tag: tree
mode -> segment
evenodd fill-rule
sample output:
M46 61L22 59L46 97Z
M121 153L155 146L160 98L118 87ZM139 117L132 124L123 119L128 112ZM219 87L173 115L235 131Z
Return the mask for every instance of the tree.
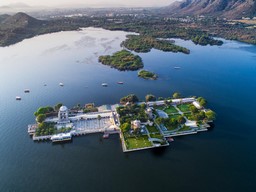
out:
M145 100L146 98L146 102L152 101L156 101L156 97L154 95L150 94L148 94L147 96L146 94Z
M122 131L122 132L126 132L130 130L130 126L131 127L129 123L125 123L120 126L120 127Z
M158 97L158 100L164 100L164 98L162 97Z
M202 107L205 107L207 104L206 98L205 100L203 97L199 97L197 100Z
M181 98L181 94L177 92L176 91L173 95L173 98L176 99Z
M186 121L184 117L183 116L179 116L177 119L178 123L180 124L184 124Z
M211 110L210 110L206 112L205 111L205 116L206 116L208 120L215 120L216 118L216 113Z
M60 107L64 104L60 103L57 103L54 107L55 112L56 111L59 111Z
M100 116L102 115L98 115L97 117L99 125L99 129L100 127L100 121L102 117Z
M157 118L156 118L155 122L159 125L164 123L165 122L164 118L159 117Z
M198 113L198 109L193 105L190 105L189 110L190 108L190 110L193 114Z
M125 103L130 102L131 103L135 103L139 101L138 97L134 94L130 94L130 95L124 97L120 99L120 103Z
M36 119L36 120L38 123L42 123L46 118L46 115L44 114L39 114Z

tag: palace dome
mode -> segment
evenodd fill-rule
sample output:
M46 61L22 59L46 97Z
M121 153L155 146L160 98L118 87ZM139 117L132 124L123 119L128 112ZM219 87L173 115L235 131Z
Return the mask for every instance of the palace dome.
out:
M63 112L68 110L69 109L65 106L61 106L59 110L59 111Z

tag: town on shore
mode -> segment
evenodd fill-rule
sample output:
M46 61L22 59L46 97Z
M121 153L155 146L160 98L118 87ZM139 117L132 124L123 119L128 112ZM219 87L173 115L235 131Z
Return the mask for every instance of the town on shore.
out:
M177 136L193 134L203 131L207 131L216 116L212 110L206 108L207 102L203 97L194 97L182 98L179 93L174 93L172 98L161 98L156 99L155 95L150 94L145 97L146 101L140 101L136 95L131 94L120 99L120 104L108 105L103 105L99 107L95 107L93 103L86 104L85 106L77 105L70 109L60 103L56 104L54 107L48 106L39 108L34 114L36 117L36 123L28 126L28 132L34 141L50 140L55 143L56 142L72 141L72 137L90 134L91 133L103 133L103 138L108 138L110 134L119 134L123 152L127 152L166 146L173 141L173 137Z

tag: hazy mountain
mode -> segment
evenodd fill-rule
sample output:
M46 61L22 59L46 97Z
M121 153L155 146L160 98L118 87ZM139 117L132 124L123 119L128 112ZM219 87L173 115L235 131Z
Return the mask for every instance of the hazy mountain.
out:
M15 28L26 27L28 27L37 25L41 24L41 21L34 18L24 13L20 12L12 16L5 15L6 19L2 20L2 25L9 26L15 26ZM3 18L4 16L4 15L2 16Z
M240 18L244 16L255 16L256 14L256 1L254 0L183 0L185 1L176 2L164 8L165 12L174 15L178 16L195 15L206 15L221 16L231 18Z

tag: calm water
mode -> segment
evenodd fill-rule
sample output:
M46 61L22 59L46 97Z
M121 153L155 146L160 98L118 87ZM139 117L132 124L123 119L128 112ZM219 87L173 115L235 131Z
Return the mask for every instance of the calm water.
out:
M6 48L0 48L0 191L84 191L88 192L101 191L111 192L150 191L251 191L256 191L256 138L255 114L256 104L256 47L249 45L231 41L225 41L223 47L197 46L189 41L176 40L177 43L191 49L191 55L169 53L153 50L149 53L139 54L142 58L146 69L156 72L160 78L156 81L147 81L137 78L137 72L121 72L102 65L97 62L97 56L112 53L120 49L119 45L127 33L123 32L113 32L90 28L79 32L63 32L36 37ZM175 91L179 91L185 96L202 96L208 99L209 105L218 115L215 126L211 131L195 135L176 138L170 147L158 150L150 150L126 154L122 153L120 142L117 135L103 141L100 134L74 138L72 143L66 144L54 145L50 142L34 143L27 133L27 124L34 122L33 112L40 106L51 105L61 102L70 107L78 103L94 102L98 105L118 102L120 97L130 93L135 93L142 99L148 93L166 97L170 96ZM107 82L110 87L106 88L101 87L101 82ZM23 97L21 102L14 101L17 95ZM22 92L28 87L32 93L26 94ZM124 81L125 85L117 85L116 81ZM58 87L59 82L63 82L66 86ZM181 66L180 70L173 69L174 66Z

